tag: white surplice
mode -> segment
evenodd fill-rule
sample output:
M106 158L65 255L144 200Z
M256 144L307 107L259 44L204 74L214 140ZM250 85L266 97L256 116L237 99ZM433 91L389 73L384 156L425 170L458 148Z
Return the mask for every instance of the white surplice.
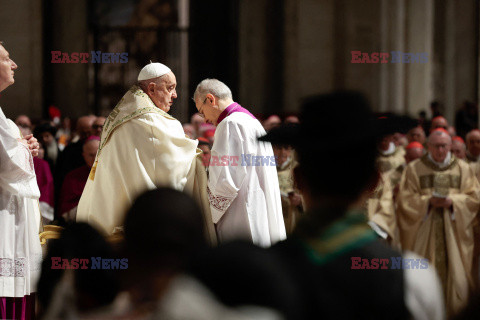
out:
M101 137L100 148L78 205L76 221L83 221L94 225L106 234L112 234L116 228L122 226L125 214L137 196L146 191L162 187L170 187L190 194L198 201L194 192L195 184L198 184L197 173L201 172L205 175L204 170L196 165L196 157L202 152L197 147L198 141L187 138L179 121L155 106L148 96L138 86L133 86L125 95L106 120ZM209 222L214 236L213 225L210 216ZM210 212L204 212L204 217L209 216ZM205 202L207 202L204 187Z
M0 297L22 297L36 291L36 283L39 277L42 252L39 237L40 218L39 201L40 194L37 183L33 163L33 159L28 147L18 141L21 136L18 128L11 120L7 119L0 107Z
M282 211L280 192L275 160L271 143L258 142L257 138L267 134L258 120L243 112L236 112L229 115L218 124L215 134L215 138L211 153L211 163L209 167L209 173L208 190L213 220L216 225L217 235L220 242L238 239L245 239L263 247L267 247L286 238L286 234ZM220 161L220 165L214 161L216 156Z

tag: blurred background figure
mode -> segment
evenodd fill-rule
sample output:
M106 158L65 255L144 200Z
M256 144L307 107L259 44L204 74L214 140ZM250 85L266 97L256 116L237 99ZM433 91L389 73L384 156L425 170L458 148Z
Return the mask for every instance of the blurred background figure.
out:
M480 130L476 129L474 129L467 133L466 138L466 145L467 149L466 156L466 161L470 163L475 162L479 162L480 154Z
M457 136L457 133L455 127L451 126L449 126L447 130L447 131L451 137Z
M43 159L49 163L51 171L55 172L57 161L59 157L60 153L57 142L55 138L56 132L56 128L48 122L44 122L35 127L34 131L34 135L39 141L42 145L45 151Z
M459 136L456 136L452 137L452 143L451 152L459 159L465 160L466 158L466 145L463 139Z
M406 136L409 143L416 141L423 145L425 144L426 136L425 138L425 133L424 129L420 126L416 126L418 127L413 128L408 131Z
M277 115L272 115L267 118L267 119L263 121L263 126L265 130L267 132L273 128L280 125L282 122L279 116Z
M200 136L201 134L201 126L206 123L205 120L199 113L196 113L192 115L190 124L194 127L195 132L195 136L191 137L194 139Z
M67 221L75 221L78 203L86 184L92 166L93 166L100 143L100 137L96 136L91 136L84 142L82 155L86 164L69 172L66 176L63 183L61 191L59 207L59 215Z
M447 131L449 126L447 120L442 116L437 116L433 118L431 123L430 132L431 132L436 129L441 128Z
M195 129L193 125L188 123L186 123L182 125L183 129L185 134L192 139L195 139L196 135Z
M15 119L15 123L19 128L22 133L23 136L27 135L32 133L32 124L30 118L26 115L20 115Z
M299 122L299 118L295 115L290 115L286 117L284 121L285 124L290 124L294 123L298 124Z
M294 152L291 146L285 145L272 144L274 154L276 161L277 172L279 183L281 196L283 216L287 235L292 233L298 220L303 212L302 198L298 191L294 186L293 171L298 164L294 159Z
M56 136L60 150L63 151L66 146L70 143L72 137L71 134L71 120L69 117L65 117L62 121L60 126L58 130Z
M392 134L390 135L384 136L378 144L378 148L379 154L377 160L377 164L381 173L384 173L388 171L396 168L405 162L404 154L400 148L395 146L394 139L394 135Z
M465 101L460 109L456 112L455 119L455 125L458 135L465 138L466 134L472 130L478 128L478 108L476 104L470 101Z
M106 118L101 116L97 117L96 117L92 125L92 128L91 135L100 137L102 132L103 127L106 120Z
M57 206L56 210L58 210L58 199L62 185L66 175L73 170L83 166L86 164L83 156L83 145L86 140L93 132L93 127L96 117L91 115L81 117L77 120L76 127L75 136L63 151L58 159L57 167L54 174L55 182L55 192L57 199ZM57 215L61 213L57 213Z
M199 137L198 140L199 141L198 148L200 148L201 149L203 153L202 156L203 160L203 164L207 170L208 173L208 168L210 163L211 155L211 148L210 143L207 138Z

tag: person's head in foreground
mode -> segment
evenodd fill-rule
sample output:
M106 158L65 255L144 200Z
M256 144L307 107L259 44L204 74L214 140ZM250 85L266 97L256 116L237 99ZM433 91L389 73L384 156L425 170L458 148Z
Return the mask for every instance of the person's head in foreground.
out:
M231 90L222 82L216 79L205 79L198 84L193 97L197 110L200 116L204 117L206 122L216 126L220 115L228 106L234 102L232 96Z
M464 141L461 137L457 136L455 136L452 138L452 142L451 151L455 156L456 157L460 159L465 159L466 157L466 145Z
M480 155L480 130L476 129L474 129L469 132L466 136L466 144L469 154L475 157L479 157Z
M14 72L18 67L14 61L10 57L9 52L5 48L3 42L0 41L0 92L2 91L14 83Z
M273 144L283 144L287 143L294 146L298 156L299 165L294 171L296 182L304 197L309 212L318 208L332 208L344 212L353 205L365 194L369 194L377 186L379 175L376 166L377 146L382 144L385 149L392 141L394 132L403 132L413 125L410 119L396 117L380 118L375 117L363 95L356 92L345 91L311 97L304 102L300 119L300 125L296 128L287 126L274 129L260 140L269 141ZM341 127L334 119L343 119ZM336 154L335 161L327 155ZM347 144L350 148L338 148ZM317 137L313 144L311 137Z
M125 254L129 262L127 286L134 301L138 303L157 303L168 286L170 281L183 272L191 256L206 245L203 222L201 212L192 198L181 192L168 188L161 188L154 190L148 191L137 198L127 213L124 224L125 236Z
M415 141L410 143L409 143L405 149L406 151L405 156L405 160L407 164L414 160L415 160L423 156L425 151L423 145L420 143Z
M42 270L38 285L38 300L45 319L57 319L85 312L89 312L106 305L110 304L118 293L118 282L116 270L93 268L92 257L99 257L103 259L109 259L114 258L112 249L100 233L86 223L77 223L68 226L62 231L59 239L49 240L47 255L42 263ZM88 259L88 263L81 263L81 259ZM78 268L68 268L75 267L74 262Z
M139 74L138 79L138 85L149 97L156 106L163 111L168 112L177 96L176 88L177 84L176 78L173 72L166 65L159 63L150 63L143 68Z
M451 149L452 141L451 137L445 129L440 128L432 131L428 139L428 151L430 155L434 161L439 163L443 163L449 154Z

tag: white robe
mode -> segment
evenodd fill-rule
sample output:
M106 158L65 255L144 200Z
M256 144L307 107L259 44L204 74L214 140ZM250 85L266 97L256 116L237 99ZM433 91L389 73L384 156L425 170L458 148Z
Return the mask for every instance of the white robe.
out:
M37 185L32 156L28 148L17 140L21 137L20 132L14 123L7 119L0 107L0 297L22 297L36 291L36 284L39 276L42 253L39 237L40 218L39 203L40 192Z
M122 227L125 214L137 196L146 191L163 186L168 186L180 191L185 191L191 194L195 169L198 141L186 138L180 122L156 107L144 92L135 86L130 89L110 115L105 123L101 139L100 148L78 205L76 221L84 221L94 225L106 234L112 234L116 227Z
M217 235L220 242L236 239L245 239L263 247L267 247L286 238L286 233L283 218L279 185L275 160L271 144L257 141L258 137L265 135L265 131L259 121L242 112L235 112L223 119L216 129L214 142L211 152L211 163L209 167L208 193L213 221L216 225ZM229 157L229 165L216 165L214 158L221 159L225 156ZM253 161L252 156L263 156ZM250 156L250 164L247 166L248 158Z

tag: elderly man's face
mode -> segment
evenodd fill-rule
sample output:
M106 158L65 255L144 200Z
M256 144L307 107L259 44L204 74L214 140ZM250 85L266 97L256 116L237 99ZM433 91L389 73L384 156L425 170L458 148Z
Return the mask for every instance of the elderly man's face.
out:
M17 69L17 65L15 63L11 58L10 60L9 54L6 50L1 44L0 46L0 91L2 91L6 88L14 83L14 70Z
M451 139L449 135L443 133L440 135L434 134L429 138L428 149L433 159L437 162L443 162L445 159L448 153L451 149Z
M160 79L158 83L149 84L147 91L147 93L156 106L162 110L168 112L173 103L173 100L177 98L176 86L177 86L176 78L173 72L169 72Z
M452 143L451 151L457 158L461 159L465 159L466 157L466 149L465 144L462 143L462 142L455 140Z
M83 157L86 163L90 168L93 166L95 159L97 151L98 151L100 142L97 140L89 140L84 144L83 149Z
M471 155L478 157L480 154L480 133L475 131L469 134L466 142L467 144L467 148Z
M15 121L16 125L23 128L27 128L31 129L31 122L28 116L24 115L20 115Z

